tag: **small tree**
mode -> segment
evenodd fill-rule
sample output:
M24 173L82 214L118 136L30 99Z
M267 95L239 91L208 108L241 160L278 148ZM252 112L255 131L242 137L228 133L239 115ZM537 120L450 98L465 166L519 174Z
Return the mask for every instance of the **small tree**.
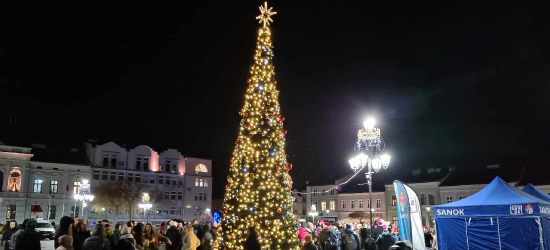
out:
M99 206L105 204L107 204L114 207L114 211L115 215L114 222L116 222L117 216L121 209L126 208L130 211L129 216L129 220L132 220L132 210L137 203L141 201L142 193L144 186L141 182L120 181L116 181L115 183L111 183L104 185L97 186L93 191L93 192L98 199L98 202L94 206ZM154 195L155 199L159 198L155 190Z

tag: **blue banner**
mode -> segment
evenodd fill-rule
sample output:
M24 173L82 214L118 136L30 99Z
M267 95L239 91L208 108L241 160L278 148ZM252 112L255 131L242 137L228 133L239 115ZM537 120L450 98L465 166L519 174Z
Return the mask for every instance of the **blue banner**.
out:
M396 195L397 203L399 234L401 240L407 240L412 242L411 228L410 207L409 200L406 189L403 184L399 181L394 181L394 187Z

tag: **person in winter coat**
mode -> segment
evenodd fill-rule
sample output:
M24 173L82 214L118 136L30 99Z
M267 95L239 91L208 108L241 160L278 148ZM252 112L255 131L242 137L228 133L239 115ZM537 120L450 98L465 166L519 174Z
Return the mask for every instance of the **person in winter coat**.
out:
M323 224L323 229L319 234L319 243L321 247L320 250L335 250L330 248L327 243L331 238L335 239L337 237L336 236L329 226L329 225L328 221L327 223Z
M136 244L136 242L132 234L131 235L131 230L126 225L122 228L121 233L121 235L120 239L117 243L117 246L123 241L130 243L133 246L137 245Z
M356 247L354 248L356 249L350 249L346 248L346 250L355 250L359 249L360 245L360 242L359 237L354 231L352 226L348 224L346 224L346 229L344 230L344 234L347 236L351 236L355 242Z
M27 221L26 228L21 234L21 235L17 237L17 241L15 246L15 250L41 250L40 240L41 238L40 236L35 230L37 223L35 220L31 219Z
M307 225L306 230L309 234L313 234L315 232L315 228L313 224L314 223L308 222Z
M73 238L72 240L73 232L74 221L71 217L65 216L61 218L60 222L59 227L56 231L54 238L54 246L56 249L60 246L59 238L64 235L67 235L71 237L71 248L73 245Z
M259 241L259 236L260 236L257 230L253 227L249 227L248 230L248 236L244 244L243 243L244 250L261 250L261 247Z
M166 235L172 243L171 245L166 246L166 250L180 250L181 246L181 241L182 241L180 232L177 228L177 224L179 224L175 221L173 221L169 223L170 228L166 231Z
M104 238L104 225L102 224L96 224L93 231L92 235L85 240L83 244L83 250L109 250L111 249L109 241L105 236Z
M10 220L4 228L4 231L2 237L2 246L4 246L6 250L8 247L6 243L9 243L11 237L13 233L15 233L17 230L17 222L14 220Z
M180 249L185 250L193 250L197 249L200 245L201 244L199 239L198 238L194 233L194 227L191 225L187 225L185 230L183 232L182 239L181 239L183 247Z
M370 237L370 229L366 228L361 228L360 233L361 245L361 249L368 250L376 250L376 247L375 240Z
M306 236L310 234L302 225L298 230L298 237L300 240L300 244L304 241Z
M67 235L61 235L63 236L59 237L59 241L58 243L60 246L55 249L57 250L73 250L73 240L71 236Z
M135 240L136 244L135 246L138 247L144 248L146 244L141 226L138 224L142 224L140 223L137 224L139 225L134 226L132 234Z
M308 234L304 238L304 243L301 249L304 250L318 250L317 246L314 243L312 239L312 236Z
M160 242L164 242L169 245L171 244L171 243L170 239L162 235L159 231L155 229L153 225L149 223L148 222L145 226L144 231L144 238L149 241L149 249L151 250L155 250L159 248L160 248L161 244Z
M75 220L75 223L73 233L73 246L75 250L82 250L83 244L85 240L89 237L90 237L90 233L86 228L86 224L84 220L82 219L77 219L79 220Z
M210 232L210 226L207 224L202 227L202 230L203 234L201 239L201 249L204 250L212 250L213 248L213 237L211 233Z
M211 235L212 234L214 242L215 240L216 242L218 235L218 223L215 221L213 221L212 224L210 231Z
M424 232L425 244L426 250L430 249L432 244L433 238L432 234L430 232L426 226L424 226Z
M162 222L159 228L159 231L162 232L163 232L166 226L165 227L165 222Z
M384 230L382 234L380 235L379 236L376 241L376 245L377 245L379 249L388 249L396 242L394 242L392 237L388 230Z
M113 248L118 245L117 244L121 237L121 233L122 225L120 224L116 224L113 232L109 239L111 244L111 247Z

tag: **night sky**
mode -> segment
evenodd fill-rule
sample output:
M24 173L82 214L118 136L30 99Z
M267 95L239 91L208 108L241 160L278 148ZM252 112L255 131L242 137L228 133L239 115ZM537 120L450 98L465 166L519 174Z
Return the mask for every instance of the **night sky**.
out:
M437 2L427 4L417 1L402 2L382 1L270 1L276 12L272 26L274 46L274 63L287 135L287 154L294 167L291 171L295 187L304 188L306 180L328 183L351 172L347 161L352 155L357 132L368 115L376 117L392 159L389 175L430 167L473 168L492 164L548 158L550 151L550 51L550 26L547 1L518 1L511 3L480 1L470 4L455 2ZM79 146L86 140L112 141L131 147L141 144L149 145L158 151L174 147L187 156L214 159L215 197L222 196L240 118L238 112L242 106L259 25L255 19L262 1L180 1L182 5L72 6L26 6L22 8L0 7L0 140L6 144L25 145L41 143L64 148ZM532 168L548 169L547 165Z

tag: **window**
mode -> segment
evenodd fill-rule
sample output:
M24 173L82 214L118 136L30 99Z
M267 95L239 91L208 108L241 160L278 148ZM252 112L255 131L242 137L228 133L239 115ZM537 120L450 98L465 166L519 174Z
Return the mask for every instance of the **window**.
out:
M109 168L116 168L117 166L118 154L112 153L103 153L103 156L102 167Z
M127 176L128 174L127 178L128 182L133 182L134 181L133 177L133 173L128 173Z
M392 223L394 226L394 228L398 228L398 218L397 216L393 216L392 219Z
M449 203L453 201L453 197L451 196L447 196L446 198L446 202Z
M182 198L182 192L178 192L178 200L181 200Z
M397 200L395 195L392 195L391 200L392 198L392 206L397 206Z
M16 213L16 205L7 205L7 208L6 219L15 219Z
M165 163L165 172L170 173L176 173L177 169L177 160L166 160ZM196 171L199 172L201 171Z
M55 219L56 215L56 205L51 205L50 208L49 215L49 219Z
M342 208L345 209L346 207L346 200L342 200Z
M177 181L174 177L172 180L172 185L175 186L176 186L176 183Z
M77 181L73 183L73 193L76 194L80 194L81 188L80 190L81 182L79 181Z
M195 171L198 172L206 172L204 173L208 172L208 171L207 167L203 164L199 164L195 167Z
M149 159L148 157L144 157L143 159L143 163L142 170L145 171L149 171Z
M181 179L178 181L178 185L182 186L183 184L182 180ZM206 182L206 184L207 184L207 183Z
M171 200L176 200L176 193L177 192L173 191L171 193Z
M175 207L171 207L170 212L171 215L175 214Z
M140 174L136 174L135 177L135 181L137 182L141 182Z
M367 208L371 208L370 200L371 199L367 200Z
M75 206L71 206L71 217L79 216L79 212L80 210L79 206L76 206L76 214L75 211Z
M100 171L96 170L94 170L93 173L93 179L98 180L101 178L99 177L100 175Z
M164 183L163 180L164 182L164 177L162 176L158 176L158 182L159 184L163 184Z
M207 201L206 193L201 194L203 195L203 201Z
M198 195L196 192L194 196L196 202L197 200L198 202Z
M180 215L182 214L182 208L180 207L178 207L177 214Z
M58 193L58 180L51 180L50 183L50 193L54 194Z
M334 195L335 190L333 189L335 188L331 189L330 194L333 195Z
M381 199L376 199L376 208L380 208L381 206Z
M326 211L327 210L326 201L322 201L321 204L321 209L322 211Z
M359 200L359 208L363 208L363 200Z
M170 184L170 177L167 176L166 179L166 186L169 186Z
M21 183L21 171L17 168L15 168L10 171L10 173L8 183L8 188L10 192L19 192Z
M335 211L336 210L335 207L335 201L330 201L330 210Z
M156 176L152 175L150 176L149 177L149 183L154 184L155 182L155 177Z
M170 193L169 192L165 192L165 194L164 199L167 200L169 199Z
M197 178L195 180L195 186L200 187L208 187L208 184L207 179ZM180 180L180 185L182 184Z
M141 169L142 162L142 158L140 157L136 157L136 161L135 168L137 170Z
M317 190L313 190L313 195L316 196L317 194Z
M108 180L108 172L106 171L102 171L102 180Z
M426 194L422 194L420 195L421 205L427 205Z
M458 200L465 198L467 196L460 196L459 195Z
M123 181L124 179L124 173L120 172L118 174L118 181Z
M428 195L429 201L429 205L435 205L436 201L435 200L435 194L430 194Z
M168 214L168 209L164 209L163 215L164 214Z
M322 195L324 196L325 194L325 189L322 189L321 194Z
M353 208L351 209L355 208L355 202L356 201L352 200L350 202L350 208Z
M195 193L195 201L206 201L206 193Z
M116 172L110 172L110 181L116 181Z

